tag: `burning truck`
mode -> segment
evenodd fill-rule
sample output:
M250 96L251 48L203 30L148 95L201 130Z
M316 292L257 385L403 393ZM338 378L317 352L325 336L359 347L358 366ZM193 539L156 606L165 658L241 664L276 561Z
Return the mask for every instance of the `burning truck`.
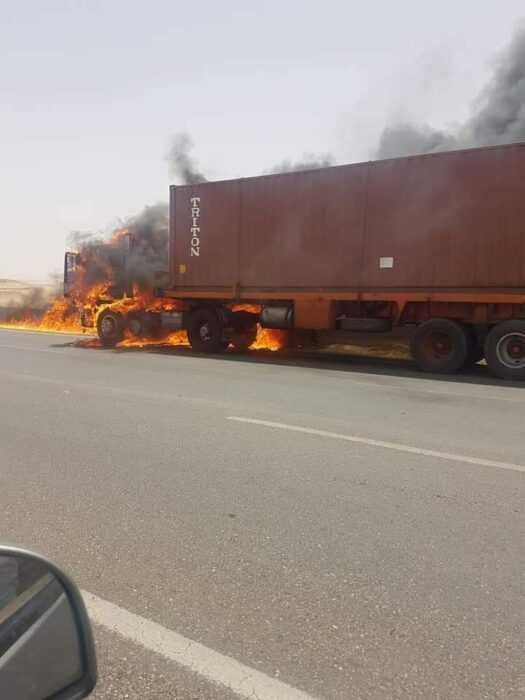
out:
M276 351L286 342L286 334L261 328L259 321L259 306L252 304L214 304L208 315L196 312L205 310L200 302L166 297L164 291L169 283L170 276L166 269L169 263L168 250L168 217L166 205L159 204L152 207L147 207L125 227L115 230L108 241L79 235L73 238L79 250L65 253L64 271L63 300L54 300L53 306L58 307L61 317L70 329L74 324L72 316L79 320L80 329L96 333L104 346L139 346L155 344L189 344L202 352L217 352L231 345L238 350L263 348ZM215 328L217 323L215 317L219 319L221 327L220 343ZM45 329L45 319L40 329ZM198 322L201 315L205 322Z
M404 326L412 327L411 353L420 370L451 374L485 358L490 369L501 378L525 379L525 258L523 254L525 210L525 143L504 146L470 149L215 182L206 182L170 187L169 228L162 243L150 238L146 246L140 228L117 231L109 243L65 255L64 294L82 307L82 326L96 329L101 342L107 345L172 333L187 334L190 345L198 351L217 353L231 344L240 350L254 346L259 331L280 334L338 330L345 333L387 331Z
M91 251L66 252L64 264L64 297L79 308L81 328L95 331L104 346L153 344L158 341L181 344L187 339L196 350L203 352L218 352L231 345L239 350L246 350L256 343L258 332L258 307L253 305L214 305L213 309L201 309L201 304L164 297L164 288L159 284L167 275L159 271L156 276L159 287L144 283L129 284L129 271L134 262L133 237L128 231L117 239L112 264L106 268L106 278L104 282L87 285L83 282L92 264ZM215 327L220 323L220 337Z

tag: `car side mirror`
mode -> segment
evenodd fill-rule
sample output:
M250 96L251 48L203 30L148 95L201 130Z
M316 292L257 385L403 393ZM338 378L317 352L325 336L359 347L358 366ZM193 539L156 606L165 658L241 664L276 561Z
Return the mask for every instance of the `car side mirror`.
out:
M89 695L96 685L96 660L92 633L87 614L80 593L72 580L57 567L42 556L14 547L0 546L0 696L14 700L78 700Z

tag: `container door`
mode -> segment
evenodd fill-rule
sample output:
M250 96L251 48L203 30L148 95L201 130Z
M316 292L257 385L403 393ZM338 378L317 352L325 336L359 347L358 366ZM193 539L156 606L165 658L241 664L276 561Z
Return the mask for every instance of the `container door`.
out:
M171 188L170 215L170 248L172 279L172 285L176 288L207 292L228 293L233 290L237 281L239 222L239 181L227 181Z

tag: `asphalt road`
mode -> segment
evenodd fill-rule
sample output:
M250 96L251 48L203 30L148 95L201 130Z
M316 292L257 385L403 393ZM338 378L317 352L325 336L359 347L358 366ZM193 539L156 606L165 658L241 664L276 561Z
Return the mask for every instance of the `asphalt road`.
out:
M252 682L254 698L521 698L524 692L523 508L525 451L525 388L494 381L482 369L468 377L439 379L422 376L403 363L269 355L202 357L180 348L167 351L102 350L73 347L68 336L0 331L0 538L44 552L66 568L84 590L104 601L95 627L101 676L95 698L238 698Z

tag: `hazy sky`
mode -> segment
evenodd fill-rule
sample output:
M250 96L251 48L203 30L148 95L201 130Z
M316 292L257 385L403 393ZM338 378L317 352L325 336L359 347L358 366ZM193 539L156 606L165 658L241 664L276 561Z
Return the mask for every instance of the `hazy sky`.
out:
M199 165L211 179L256 174L287 158L299 159L306 153L332 153L338 163L366 159L373 154L382 126L398 118L428 121L437 127L463 120L490 69L495 53L505 46L518 20L525 17L524 0L442 0L438 3L419 0L263 0L147 0L0 0L0 278L44 280L49 272L59 269L70 230L101 230L140 210L143 205L167 199L169 180L165 158L170 136L182 130L191 133Z

